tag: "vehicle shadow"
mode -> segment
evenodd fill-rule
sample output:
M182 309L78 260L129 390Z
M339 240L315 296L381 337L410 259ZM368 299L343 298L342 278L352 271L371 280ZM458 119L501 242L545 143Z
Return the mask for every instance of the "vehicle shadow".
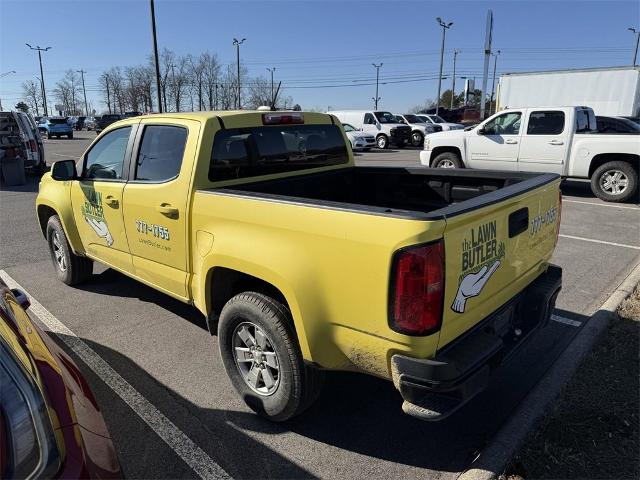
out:
M497 371L488 388L455 414L441 422L427 423L406 415L401 411L402 399L391 383L381 379L348 372L328 372L325 387L317 402L301 416L281 424L273 424L251 413L231 409L213 410L196 407L187 400L173 394L175 400L200 420L200 427L225 434L219 444L235 443L236 453L228 453L220 462L231 473L253 477L259 472L266 477L303 477L305 472L292 472L279 460L267 470L233 470L244 468L229 460L240 451L250 451L253 439L239 435L238 431L253 432L257 435L278 438L294 433L305 439L297 441L314 449L319 443L364 456L408 466L448 472L460 472L467 468L562 352L578 330L552 321L549 327L542 330L507 363ZM112 270L97 274L81 288L106 295L133 297L160 305L180 317L206 330L206 321L197 310ZM585 323L589 318L572 312L559 311L555 313ZM135 367L129 359L121 359L127 371ZM262 446L259 453L269 459L273 454L262 452ZM133 376L150 376L141 370ZM219 393L224 398L227 387ZM239 458L237 464L246 461ZM190 376L198 377L193 371Z
M36 175L28 172L26 175L26 180L25 184L21 185L7 185L5 181L0 182L0 191L13 192L18 192L33 193L38 191L40 179L40 175Z
M561 182L561 190L563 194L576 197L598 199L593 193L589 181L585 181L566 179ZM624 204L636 204L640 203L640 189L633 200L633 198L621 203ZM611 204L616 206L616 203Z

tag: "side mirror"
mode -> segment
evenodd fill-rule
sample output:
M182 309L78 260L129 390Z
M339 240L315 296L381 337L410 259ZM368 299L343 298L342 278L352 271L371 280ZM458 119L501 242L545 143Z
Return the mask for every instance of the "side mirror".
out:
M51 175L54 180L62 181L73 180L77 178L76 166L74 160L62 160L54 163L51 170Z
M480 127L477 131L478 135L484 135L485 133L485 131L484 127Z
M17 303L25 310L29 308L30 304L30 302L25 292L19 289L11 289L12 294L13 294L16 299Z

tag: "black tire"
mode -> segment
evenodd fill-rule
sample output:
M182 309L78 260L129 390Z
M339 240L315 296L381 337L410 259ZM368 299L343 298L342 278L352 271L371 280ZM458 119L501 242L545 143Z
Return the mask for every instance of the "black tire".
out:
M431 168L463 168L463 164L460 158L456 153L452 152L443 152L435 157L431 164Z
M424 142L424 136L421 132L417 131L416 131L412 133L411 142L412 146L417 147L422 147Z
M45 161L41 161L40 163L36 165L33 169L34 174L41 176L42 175L47 171L47 167Z
M281 422L289 419L301 413L315 401L321 390L324 380L324 372L304 363L289 310L279 302L265 295L254 292L245 292L235 296L227 302L220 315L218 326L218 339L220 353L227 373L235 389L250 408L260 415L272 421ZM278 374L277 385L272 393L258 394L247 384L235 359L234 333L237 327L246 322L258 327L265 333L270 346L276 354L278 362Z
M389 141L387 136L383 134L376 136L376 142L377 148L382 149L387 149L389 144Z
M47 223L46 236L57 277L64 283L68 285L75 285L83 282L92 274L93 266L92 260L85 257L78 256L73 253L70 247L62 225L58 216L54 214ZM64 260L64 268L61 266L56 257L56 247L53 239L57 239L59 247L59 251Z
M593 193L599 198L605 201L612 202L623 202L633 198L637 194L638 186L638 171L629 163L625 161L612 161L604 164L595 170L591 178L591 188ZM611 177L617 173L621 177L617 179ZM617 183L626 180L626 185L623 186ZM614 193L617 189L621 193ZM607 183L607 179L611 182L615 183Z
M73 139L73 132L72 132L67 135L68 139Z

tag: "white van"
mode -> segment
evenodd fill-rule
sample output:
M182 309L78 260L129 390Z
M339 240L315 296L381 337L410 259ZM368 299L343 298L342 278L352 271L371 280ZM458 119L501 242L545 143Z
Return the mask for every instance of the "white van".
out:
M385 111L347 110L343 111L334 111L326 112L337 117L341 123L347 123L353 126L358 130L375 137L377 147L381 149L386 149L390 144L394 144L397 148L403 148L410 142L412 130L409 126L399 123L392 113Z

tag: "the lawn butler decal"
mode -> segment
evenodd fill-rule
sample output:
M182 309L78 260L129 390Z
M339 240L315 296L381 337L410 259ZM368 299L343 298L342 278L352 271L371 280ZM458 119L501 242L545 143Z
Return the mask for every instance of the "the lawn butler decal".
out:
M86 201L81 207L81 212L86 221L98 236L105 239L107 246L111 246L113 243L113 238L109 231L108 226L105 220L102 204L102 194L93 190L85 190Z
M484 287L501 264L501 260L505 255L505 245L503 241L498 242L496 220L473 228L470 233L470 237L465 237L462 244L462 270L459 280L459 284L454 301L450 308L455 312L463 314L468 299L480 295Z

